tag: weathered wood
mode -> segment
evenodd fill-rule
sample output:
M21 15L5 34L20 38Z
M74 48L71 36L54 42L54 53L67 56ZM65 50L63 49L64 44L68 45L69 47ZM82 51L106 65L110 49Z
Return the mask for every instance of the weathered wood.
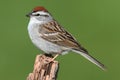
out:
M54 59L45 55L40 54L42 55L37 55L34 65L34 67L33 72L28 75L27 80L56 80L57 76L57 74L59 66L58 61L52 60Z

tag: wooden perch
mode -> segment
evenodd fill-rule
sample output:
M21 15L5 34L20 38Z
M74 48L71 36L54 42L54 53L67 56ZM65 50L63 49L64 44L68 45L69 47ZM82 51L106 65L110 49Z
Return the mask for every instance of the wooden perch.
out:
M27 80L56 80L57 76L57 74L59 67L58 61L53 60L52 62L51 59L52 61L52 57L49 57L45 55L40 54L42 55L37 55L36 58L34 65L34 67L33 72L28 75Z

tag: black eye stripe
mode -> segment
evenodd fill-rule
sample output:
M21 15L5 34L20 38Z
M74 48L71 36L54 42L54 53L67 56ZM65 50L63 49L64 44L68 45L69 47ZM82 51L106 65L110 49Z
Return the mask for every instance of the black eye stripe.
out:
M47 15L35 14L35 16L39 16L50 17Z
M50 17L48 15L44 15L46 17Z
M35 16L40 16L40 14L36 14Z

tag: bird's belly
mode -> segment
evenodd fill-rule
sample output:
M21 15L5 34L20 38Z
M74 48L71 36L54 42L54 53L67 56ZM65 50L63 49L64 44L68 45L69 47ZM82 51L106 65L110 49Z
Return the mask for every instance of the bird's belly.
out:
M37 47L46 53L61 53L62 51L61 47L57 45L47 41L39 37L40 38L36 38L34 39L33 37L32 41Z
M66 48L55 44L45 40L44 39L40 37L40 33L38 31L38 27L36 26L39 26L35 24L33 25L34 24L29 24L28 31L30 38L33 43L33 44L46 53L49 53L47 54L52 53L57 53L64 54L64 52L67 52Z

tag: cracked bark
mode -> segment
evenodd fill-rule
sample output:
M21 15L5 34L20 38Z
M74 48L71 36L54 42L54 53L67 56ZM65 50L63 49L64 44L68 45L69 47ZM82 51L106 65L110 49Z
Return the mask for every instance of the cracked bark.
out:
M31 74L30 72L27 78L27 80L56 80L57 79L57 75L59 67L59 65L58 61L53 60L52 62L51 59L52 61L52 57L47 56L43 54L39 55L37 55L35 60L33 72Z

